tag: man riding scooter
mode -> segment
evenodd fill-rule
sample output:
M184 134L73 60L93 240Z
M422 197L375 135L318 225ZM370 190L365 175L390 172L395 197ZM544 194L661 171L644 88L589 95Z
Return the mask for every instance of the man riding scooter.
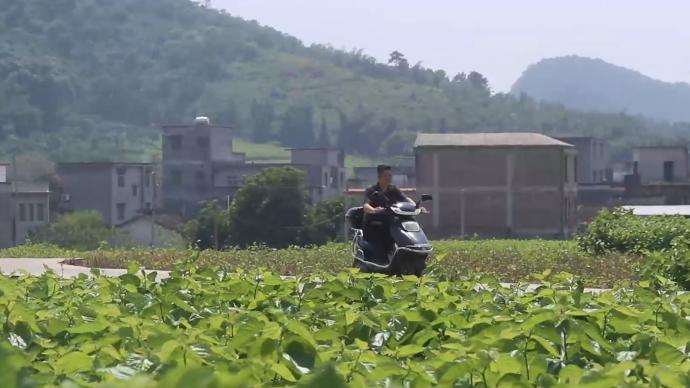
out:
M408 202L415 204L413 200L403 194L392 182L393 175L391 166L385 165L378 165L377 170L378 182L365 190L365 202L363 206L364 215L363 230L363 239L365 243L363 248L367 251L381 263L387 262L387 256L393 247L393 240L389 232L388 218L385 211L386 207L393 203L402 202Z

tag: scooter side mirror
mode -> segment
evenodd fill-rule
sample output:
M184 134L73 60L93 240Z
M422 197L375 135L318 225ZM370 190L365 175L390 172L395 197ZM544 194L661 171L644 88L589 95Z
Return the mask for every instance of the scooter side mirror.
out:
M422 194L420 199L416 204L416 205L418 209L422 202L429 201L433 199L433 198L431 195L427 194Z

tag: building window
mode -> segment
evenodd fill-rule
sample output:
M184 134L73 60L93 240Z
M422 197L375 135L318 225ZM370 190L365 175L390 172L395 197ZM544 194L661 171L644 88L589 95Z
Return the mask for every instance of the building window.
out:
M26 220L26 205L24 204L19 204L19 218L20 222L25 222Z
M324 172L323 177L323 184L324 186L328 185L328 173L326 172Z
M37 220L41 222L43 222L45 219L45 205L41 203L42 204L37 204Z
M639 174L638 173L639 162L638 161L634 161L633 164L633 174L635 175Z
M119 203L116 205L117 215L117 220L121 221L125 219L125 215L126 205L125 203Z
M151 210L151 204L150 202L146 202L145 205L145 209L147 210Z
M203 182L205 179L205 173L202 171L197 171L195 175L196 177L197 182Z
M136 197L138 194L138 185L133 185L131 186L132 190L132 195Z
M230 187L237 187L241 186L241 181L239 177L235 176L227 176L226 179L227 185Z
M201 137L197 137L197 143L200 148L208 148L209 146L209 138L204 136L199 136Z
M34 204L30 204L28 205L29 213L29 218L28 216L29 222L34 222L35 220L35 208Z
M117 183L118 187L125 187L125 175L126 169L124 168L117 168L116 172L117 174Z
M170 142L170 147L174 150L180 150L182 147L182 136L178 135L170 135L172 136L168 136L169 144Z
M339 174L339 184L340 186L344 185L344 174L345 173L341 172Z
M179 170L172 170L171 172L171 176L170 180L172 185L177 186L181 185L182 183L182 172Z
M663 171L664 181L668 182L672 182L674 178L674 162L672 161L665 161L663 164Z

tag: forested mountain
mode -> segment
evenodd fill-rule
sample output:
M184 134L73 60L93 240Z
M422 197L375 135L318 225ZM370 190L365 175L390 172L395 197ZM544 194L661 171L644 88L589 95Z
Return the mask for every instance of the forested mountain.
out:
M690 125L657 123L621 114L583 113L568 110L559 105L535 102L532 98L491 93L487 80L478 71L449 76L443 72L408 63L403 54L393 50L388 63L380 63L360 51L345 52L324 46L305 47L299 40L266 27L182 0L0 0L0 159L6 159L7 152L40 151L60 160L131 159L149 158L159 145L159 124L191 121L196 114L206 114L218 123L234 125L244 137L260 142L278 142L285 146L338 145L353 153L374 156L408 154L416 131L539 131L547 133L591 134L615 139L617 145L666 141L678 137L686 138Z
M512 93L516 95L524 93L537 99L561 103L571 108L589 111L612 112L623 112L642 115L653 118L674 121L690 121L690 83L668 83L653 79L638 72L622 67L610 64L602 60L575 56L545 59L527 69L513 86Z

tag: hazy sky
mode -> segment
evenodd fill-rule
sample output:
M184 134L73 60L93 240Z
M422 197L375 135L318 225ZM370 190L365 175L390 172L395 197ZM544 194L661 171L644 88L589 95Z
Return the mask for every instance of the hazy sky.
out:
M392 50L404 52L411 64L422 61L425 66L444 69L451 74L476 70L486 75L495 91L507 91L526 67L542 58L573 54L595 57L636 70L658 79L674 82L690 82L690 0L502 0L212 0L215 7L223 7L231 14L259 22L295 36L306 43L329 43L337 48L359 48L380 60L386 59Z

